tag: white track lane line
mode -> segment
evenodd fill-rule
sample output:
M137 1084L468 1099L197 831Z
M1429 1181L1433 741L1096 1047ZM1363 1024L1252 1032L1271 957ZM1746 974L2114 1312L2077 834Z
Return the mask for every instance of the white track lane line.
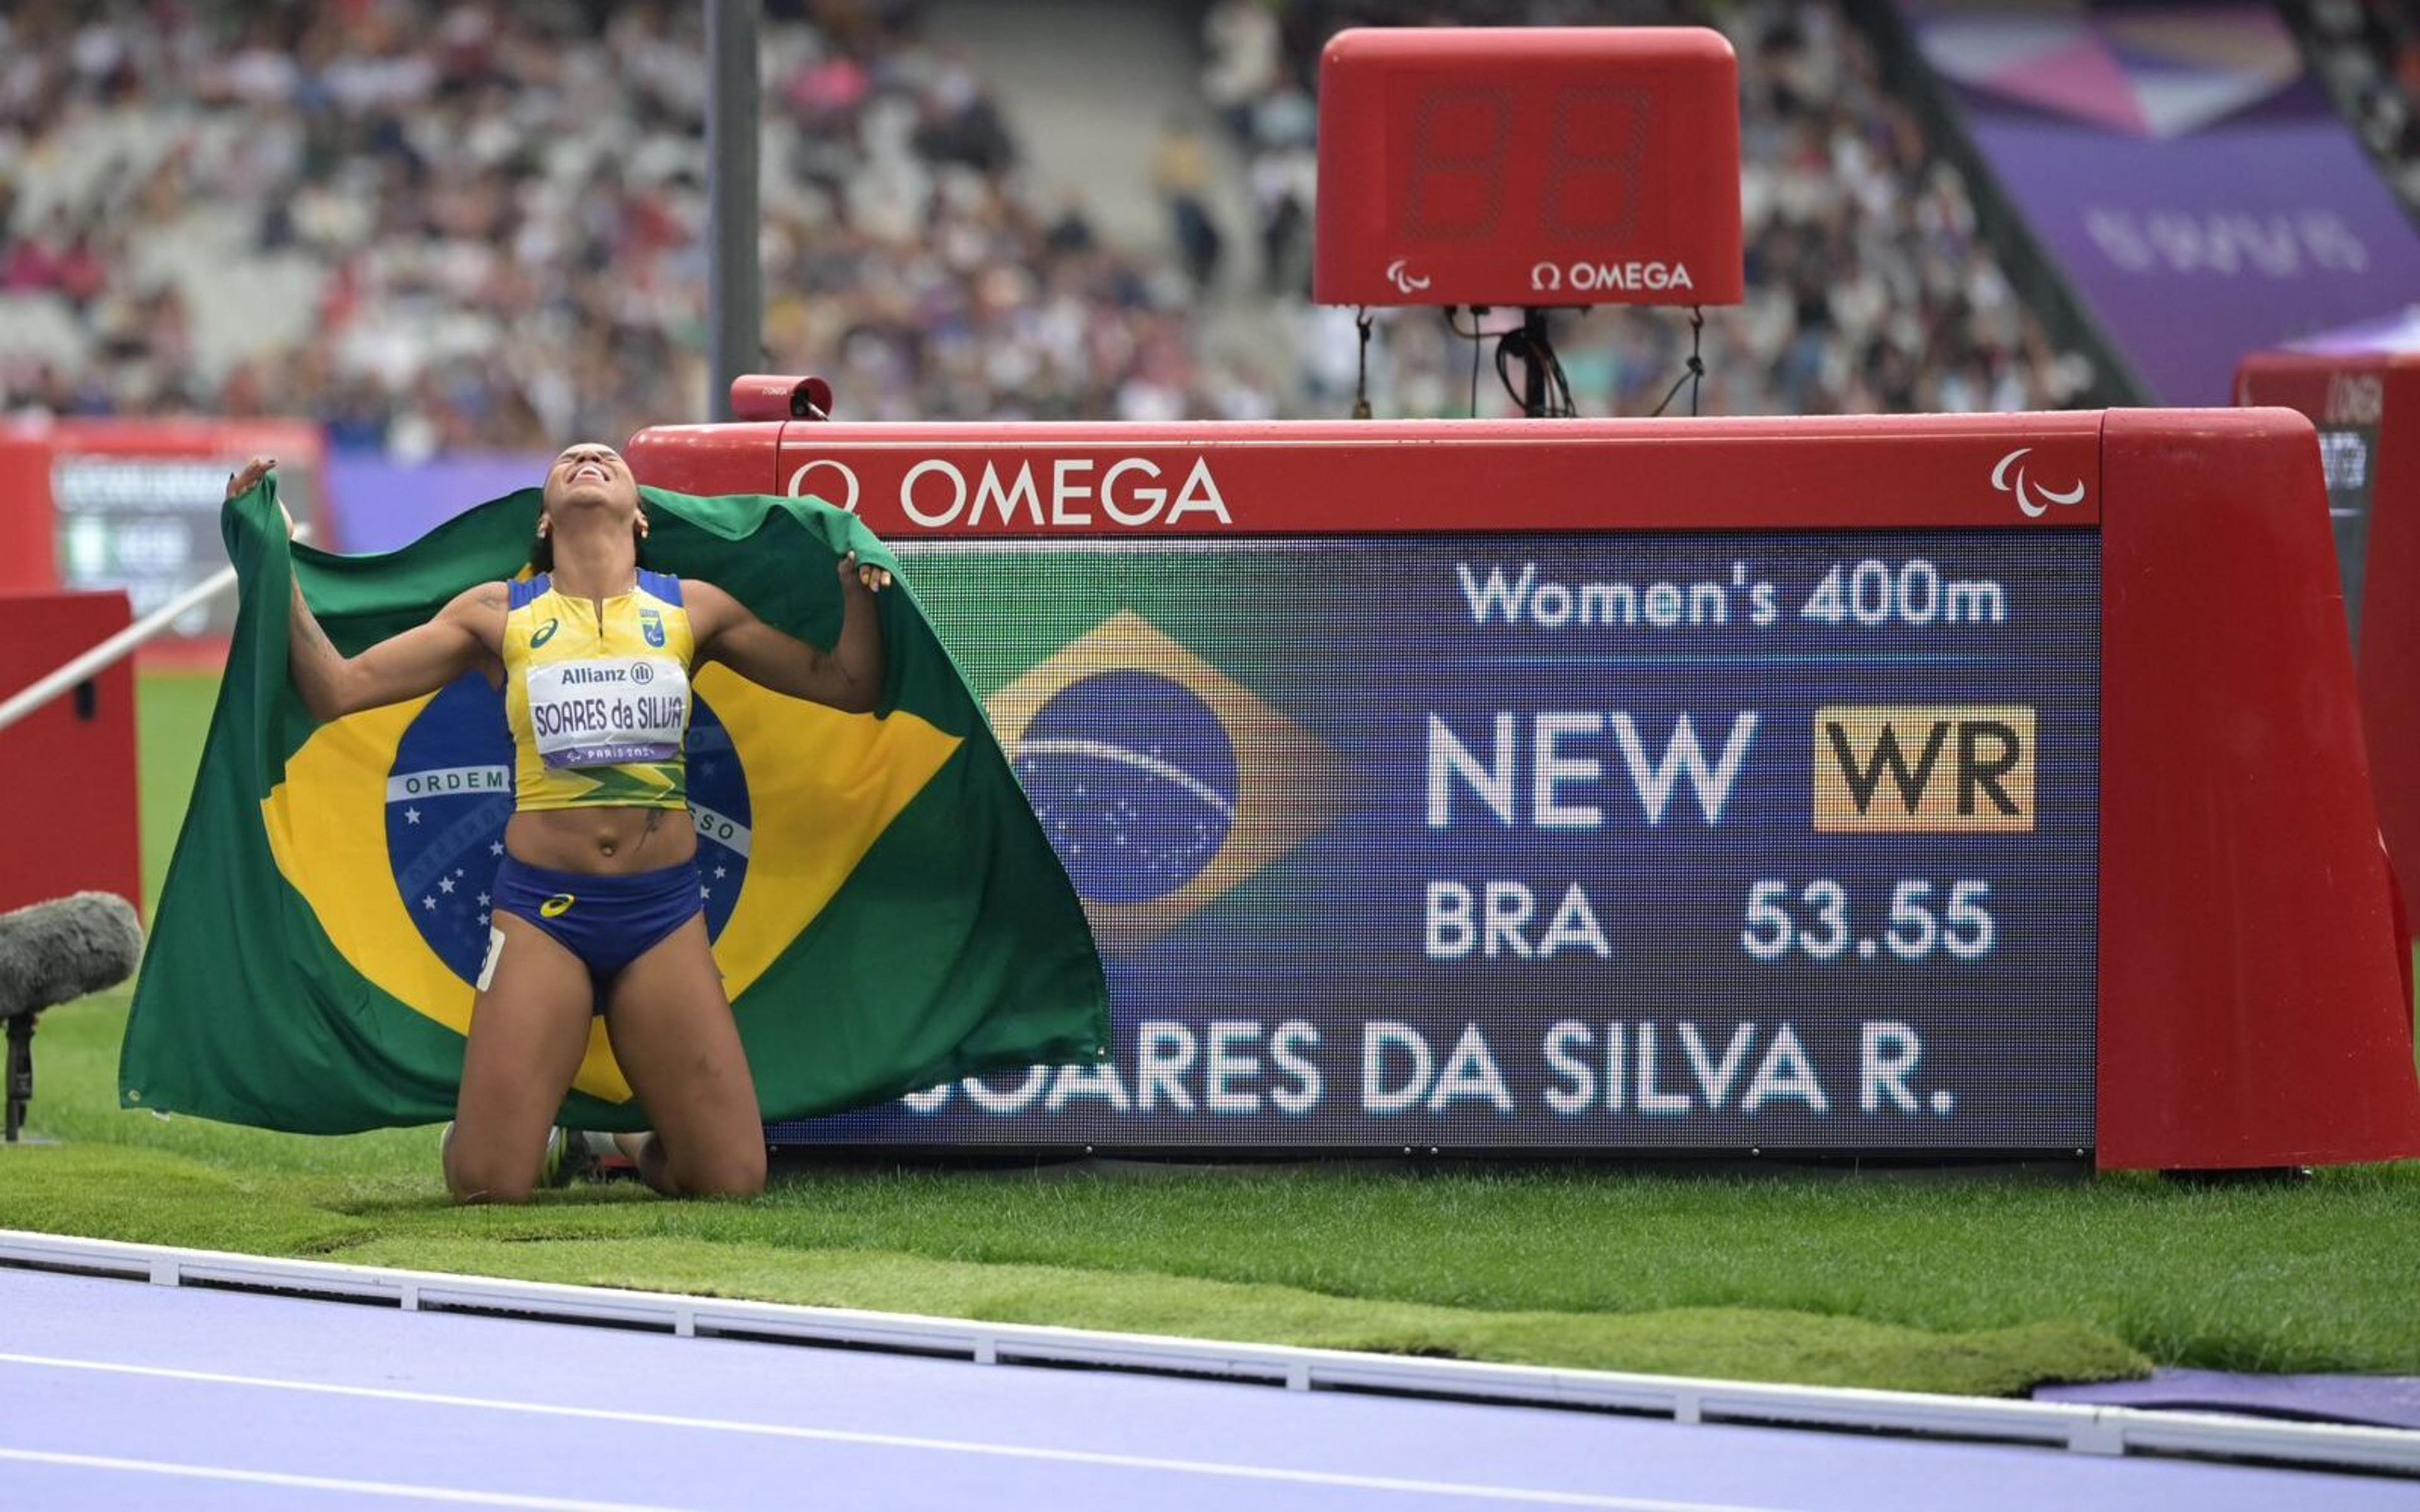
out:
M536 1512L676 1512L680 1509L638 1504L613 1503L207 1466L187 1463L64 1453L0 1446L0 1459L73 1468L146 1473L173 1477L231 1482L485 1506L533 1509Z
M1538 1504L1607 1509L1611 1512L1770 1512L1745 1506L1302 1470L706 1418L602 1408L566 1406L388 1388L318 1382L0 1351L0 1362L38 1368L89 1371L202 1384L224 1385L716 1432L1273 1482Z

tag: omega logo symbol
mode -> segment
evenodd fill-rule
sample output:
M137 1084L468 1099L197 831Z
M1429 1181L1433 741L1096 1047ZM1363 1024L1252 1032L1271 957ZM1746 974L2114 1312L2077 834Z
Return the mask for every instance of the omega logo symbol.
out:
M805 462L792 473L787 487L789 497L802 497L806 491L804 482L810 474L820 469L828 469L837 472L845 484L845 496L838 501L838 507L853 515L857 511L861 495L861 484L853 470L845 463L831 458L820 458Z

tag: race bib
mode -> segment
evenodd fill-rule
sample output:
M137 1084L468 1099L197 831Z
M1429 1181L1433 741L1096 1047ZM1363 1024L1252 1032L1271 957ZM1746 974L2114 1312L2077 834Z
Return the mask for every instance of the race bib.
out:
M596 657L528 667L525 675L534 734L541 760L549 768L582 767L670 761L680 753L689 712L689 681L679 662L665 657Z

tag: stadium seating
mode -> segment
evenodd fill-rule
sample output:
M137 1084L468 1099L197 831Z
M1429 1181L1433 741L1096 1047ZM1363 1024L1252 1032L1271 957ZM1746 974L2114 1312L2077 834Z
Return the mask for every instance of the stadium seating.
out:
M2281 0L2280 8L2297 30L2315 65L2404 204L2420 215L2420 12L2401 0Z
M327 421L336 442L402 455L531 446L698 414L705 388L704 107L697 7L613 0L456 6L426 0L234 10L37 0L0 21L0 409L85 413L305 413ZM1306 299L1315 53L1336 25L1427 20L1424 7L1378 0L1211 6L1204 39L1198 129L1147 117L1109 124L1149 137L1169 125L1153 184L1087 186L1089 205L1027 175L1010 100L899 0L818 1L768 8L764 200L768 359L776 369L829 371L853 419L1236 416L1342 413L1356 371L1351 313L1312 308ZM1958 175L1936 156L1837 1L1492 0L1466 20L1565 22L1706 21L1725 28L1742 54L1750 301L1709 317L1707 409L1732 413L2052 408L2081 394L2090 377L2015 301ZM1584 412L1643 413L1677 372L1686 328L1671 316L1601 310L1558 333ZM1470 352L1432 316L1404 311L1383 320L1373 369L1382 414L1464 413ZM1111 236L1099 194L1167 198L1169 236ZM1249 204L1249 224L1219 231L1218 207Z

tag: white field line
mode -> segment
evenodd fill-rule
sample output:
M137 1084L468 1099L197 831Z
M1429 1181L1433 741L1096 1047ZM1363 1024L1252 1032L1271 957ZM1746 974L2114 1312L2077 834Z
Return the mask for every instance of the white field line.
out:
M1739 1506L1326 1472L735 1420L302 1381L0 1351L0 1363L39 1369L89 1371L194 1384L240 1387L409 1404L596 1421L613 1424L1078 1465L1522 1504L1610 1509L1620 1512L1756 1512Z
M638 1504L615 1503L261 1471L0 1446L0 1459L73 1468L349 1493L472 1505L534 1509L537 1512L676 1512L680 1509Z

